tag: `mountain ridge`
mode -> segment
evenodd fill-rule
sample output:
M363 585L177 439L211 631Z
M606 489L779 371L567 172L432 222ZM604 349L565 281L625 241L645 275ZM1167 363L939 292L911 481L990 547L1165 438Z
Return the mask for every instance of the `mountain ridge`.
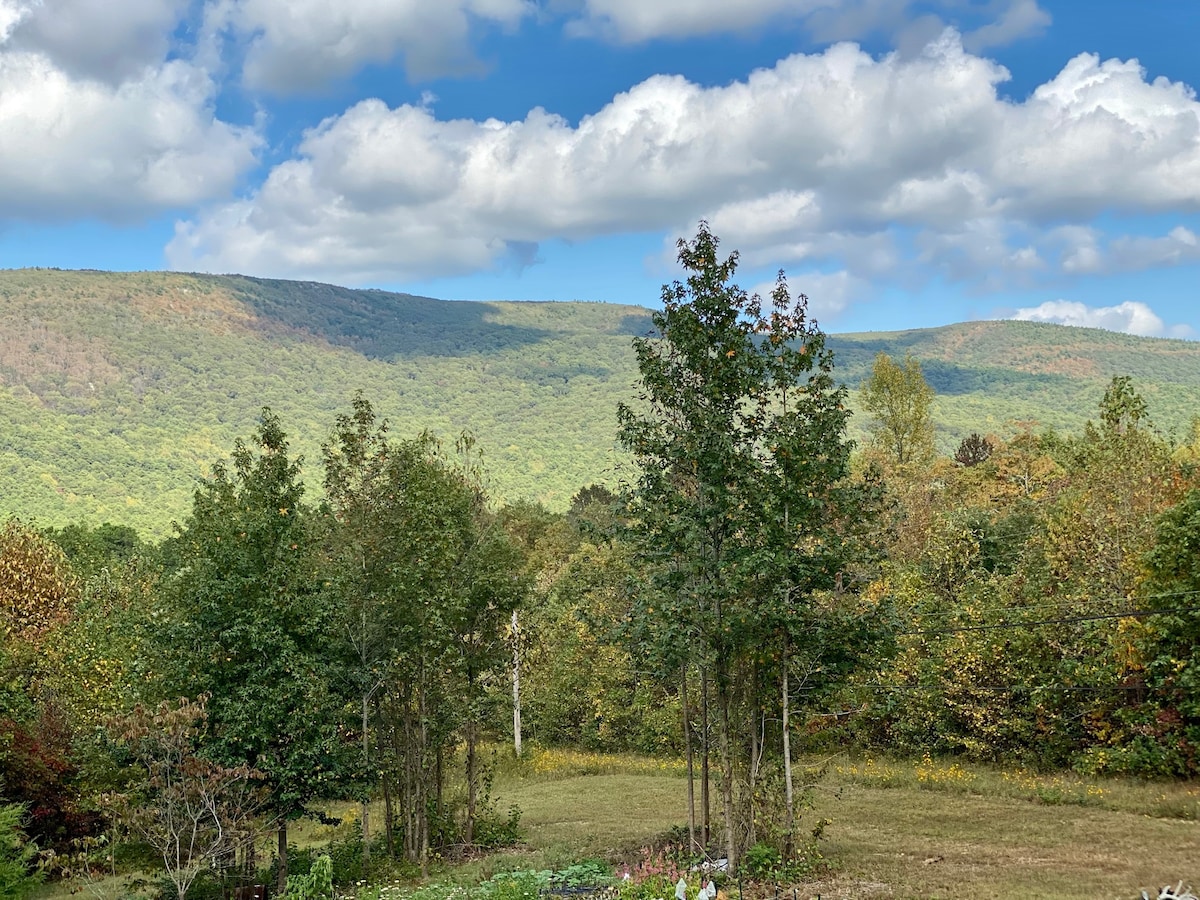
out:
M0 512L52 525L78 520L119 522L159 536L188 511L192 489L215 459L227 457L236 438L249 436L264 404L278 412L296 450L305 456L307 482L319 486L320 444L359 388L402 438L425 428L448 439L467 429L476 433L497 497L534 499L558 509L585 483L619 481L624 457L615 446L615 405L636 397L636 369L629 339L650 329L650 309L624 304L571 301L449 301L385 291L233 275L14 269L0 271ZM1105 384L1115 374L1133 375L1160 427L1180 434L1188 427L1200 374L1200 344L1040 323L979 321L907 331L830 334L839 379L856 388L878 352L915 353L939 396L935 409L941 447L948 451L969 431L1004 433L1018 419L1064 430L1076 430L1094 414Z

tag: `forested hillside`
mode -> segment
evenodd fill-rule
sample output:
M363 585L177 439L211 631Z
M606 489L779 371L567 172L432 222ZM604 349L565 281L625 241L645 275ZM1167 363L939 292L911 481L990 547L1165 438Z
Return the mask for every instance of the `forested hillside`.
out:
M272 881L286 896L301 896L289 874L357 888L520 841L521 811L498 808L492 782L503 763L534 773L542 749L648 753L677 771L678 827L661 837L664 857L724 857L741 878L787 884L827 870L819 842L830 820L809 814L828 761L851 751L869 754L848 778L889 785L908 757L923 788L970 783L959 761L1007 767L998 775L1047 803L1109 804L1115 777L1180 780L1179 790L1137 810L1196 820L1200 757L1200 553L1200 428L1175 441L1151 426L1152 405L1195 378L1192 345L1003 323L841 339L838 351L785 291L763 306L744 297L706 228L679 255L689 275L654 313L596 304L472 304L235 278L17 273L6 310L9 504L29 517L0 526L0 843L28 854L18 829L62 858L54 877L160 870L182 900ZM568 478L594 482L556 509L490 492L485 482L487 441L497 447L513 492L557 491ZM324 863L292 847L293 822L347 815ZM54 527L56 515L97 513L152 531L174 516L181 526L163 540L144 540L129 524ZM593 480L613 471L607 435L629 455L620 497ZM177 850L176 813L203 793L189 849ZM673 887L637 876L622 900L653 900ZM411 435L429 424L446 435L472 425L481 443ZM1025 421L1008 424L986 399L995 394ZM401 426L386 429L372 398L383 398ZM846 427L853 417L872 426L856 447ZM1040 410L1064 432L1027 424ZM129 856L137 845L155 848L153 864ZM963 424L975 429L947 452L944 445ZM278 848L270 862L259 851L269 830ZM1121 361L1138 376L1102 374Z
M4 514L29 517L49 526L80 520L129 524L148 534L163 535L186 510L198 477L252 427L264 405L274 408L312 471L338 412L360 388L401 437L427 429L448 440L467 428L477 435L495 497L535 499L559 510L584 483L616 481L622 456L613 449L616 404L632 398L637 374L629 340L650 327L643 307L588 303L467 303L301 282L178 274L13 270L0 272L0 495ZM877 352L916 354L936 392L935 417L941 449L949 451L970 431L1011 433L1014 419L1074 432L1091 415L1111 375L1132 374L1160 429L1184 432L1200 372L1200 345L1027 323L979 322L932 330L834 336L837 378L856 388Z

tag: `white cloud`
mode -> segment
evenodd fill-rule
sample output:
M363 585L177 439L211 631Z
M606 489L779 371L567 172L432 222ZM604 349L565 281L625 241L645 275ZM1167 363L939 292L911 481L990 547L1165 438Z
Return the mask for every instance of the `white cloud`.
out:
M20 0L0 0L0 44L7 41L13 30L28 14L30 10L29 4Z
M796 23L822 42L857 39L879 34L893 38L897 45L918 50L949 24L964 29L982 16L984 23L967 34L968 45L974 50L1001 45L1041 32L1049 24L1050 16L1033 0L996 0L981 7L966 6L957 0L933 0L924 4L911 0L742 0L736 3L717 0L583 0L581 14L567 24L568 33L580 36L600 36L624 43L636 43L662 38L678 39L718 33L752 31L773 23Z
M232 192L240 176L254 163L260 138L250 129L234 127L215 118L211 107L215 87L205 72L181 60L143 69L139 76L114 86L101 81L72 78L43 54L0 49L0 219L54 220L91 216L112 220L132 219L153 211L190 205Z
M1022 321L1048 322L1074 326L1096 328L1142 336L1160 337L1165 336L1186 337L1191 334L1186 325L1167 328L1160 317L1148 306L1142 302L1126 301L1114 306L1102 307L1092 307L1077 301L1057 300L1045 302L1036 307L1018 309L1011 318Z
M956 34L948 31L916 57L895 53L877 60L846 43L814 55L795 55L729 86L704 88L677 77L655 76L630 89L575 126L537 109L520 121L438 120L430 108L364 101L307 133L295 157L277 166L254 194L181 223L167 253L173 266L355 280L416 278L484 269L546 238L578 239L629 230L689 233L701 216L750 262L772 266L792 262L843 269L858 279L897 274L897 266L990 287L1059 270L1091 271L1113 263L1086 259L1089 221L1100 212L1138 213L1200 210L1200 106L1189 87L1161 79L1148 83L1138 65L1080 55L1023 104L1000 99L995 87L1009 76L1002 66L964 51ZM1189 233L1178 232L1165 246L1091 244L1096 254L1184 259ZM896 229L915 232L920 258L905 265ZM1069 224L1046 233L1048 219Z
M400 56L411 78L420 79L480 70L471 49L472 28L479 23L511 28L535 10L532 0L344 0L225 0L221 7L224 23L249 42L243 68L245 81L251 88L287 93L317 89L331 80L351 75L367 63L387 63Z
M1107 237L1094 227L1069 226L1055 229L1049 242L1062 245L1062 270L1070 274L1096 275L1184 265L1200 261L1200 239L1195 232L1185 226L1177 226L1164 236L1128 235Z
M1177 265L1200 261L1200 241L1194 231L1179 225L1163 237L1123 236L1115 239L1110 243L1111 270L1133 271L1151 268Z
M843 270L834 272L804 271L787 273L788 288L794 298L801 293L808 298L808 316L822 323L832 319L853 303L864 298L869 292L869 284L863 280L855 277ZM776 283L772 281L758 284L748 291L752 294L756 293L766 301L775 289Z
M189 0L10 0L0 0L0 41L7 35L7 51L43 54L53 61L55 67L74 77L94 78L115 84L127 78L138 76L145 67L159 65L168 51L170 33L187 9Z
M991 47L1008 45L1020 39L1040 34L1051 24L1051 18L1047 12L1040 8L1035 0L1013 0L1000 14L996 20L981 26L965 36L964 41L965 46L974 53Z

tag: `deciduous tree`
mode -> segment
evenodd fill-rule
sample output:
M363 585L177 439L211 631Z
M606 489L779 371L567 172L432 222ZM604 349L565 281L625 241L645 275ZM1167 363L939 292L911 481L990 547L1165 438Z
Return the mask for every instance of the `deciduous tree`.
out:
M889 460L901 466L928 462L934 455L934 431L930 411L935 392L923 378L919 361L908 352L900 365L888 355L881 352L876 358L871 374L861 387L860 395L863 408L873 416L873 444L881 450Z
M195 491L193 511L175 538L181 567L169 577L165 590L169 601L158 636L167 692L176 696L210 696L204 754L224 766L246 765L262 773L269 809L279 823L280 889L286 881L287 822L306 813L311 802L343 794L351 749L344 740L342 683L328 648L335 624L326 592L322 590L298 462L289 456L286 436L277 417L267 408L251 445L238 441L230 464L216 463L212 476Z
M125 752L129 782L124 792L106 795L106 805L131 836L156 850L179 899L184 900L195 879L206 871L222 871L240 853L249 852L259 833L259 815L267 799L260 785L262 774L245 765L224 766L201 755L198 748L204 733L207 699L165 701L152 710L140 704L130 712L113 718L108 727L114 741Z
M792 298L781 275L768 307L732 282L738 254L720 260L716 238L703 223L693 242L679 241L679 259L687 280L663 287L663 309L653 315L654 335L633 342L641 377L640 405L619 408L619 437L639 466L632 493L634 529L643 563L655 575L640 595L632 635L643 656L648 652L664 672L680 672L685 695L689 661L697 659L713 674L726 849L734 866L755 829L754 780L759 765L761 724L784 690L798 624L815 591L836 585L855 512L865 512L861 493L848 483L845 393L832 379L832 357L815 322L807 318L806 297ZM762 692L765 646L775 650L780 691ZM735 784L748 781L745 797L735 803Z

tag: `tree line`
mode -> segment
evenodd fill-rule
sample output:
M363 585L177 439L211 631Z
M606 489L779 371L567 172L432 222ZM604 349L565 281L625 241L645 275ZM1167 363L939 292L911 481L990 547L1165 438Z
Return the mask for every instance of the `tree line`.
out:
M358 801L363 864L380 855L424 869L432 855L512 840L520 822L494 809L487 773L495 746L523 741L684 756L689 851L739 858L764 845L784 859L804 856L823 826L802 817L815 774L794 764L804 750L851 745L1159 777L1194 777L1200 769L1200 586L1195 559L1200 540L1199 440L1170 441L1157 433L1130 378L1114 378L1083 433L1071 436L1019 422L1006 434L971 433L950 457L936 453L931 390L916 359L879 356L856 398L841 385L824 335L782 276L765 300L734 283L737 262L706 228L678 246L685 278L666 287L649 335L635 339L640 395L616 411L618 439L633 461L621 490L582 488L564 514L527 502L498 507L488 499L480 451L468 434L449 446L427 433L398 439L359 393L321 446L322 492L310 498L280 417L265 408L258 428L196 488L190 514L155 546L121 525L43 529L12 520L0 532L0 772L5 797L23 806L27 832L64 857L123 826L119 841L157 847L181 897L200 875L257 871L255 833L276 830L275 875L286 883L289 824L337 799ZM151 812L164 807L221 842L187 853ZM870 437L858 447L847 437L852 399L870 414ZM383 801L383 822L371 821L371 801Z

